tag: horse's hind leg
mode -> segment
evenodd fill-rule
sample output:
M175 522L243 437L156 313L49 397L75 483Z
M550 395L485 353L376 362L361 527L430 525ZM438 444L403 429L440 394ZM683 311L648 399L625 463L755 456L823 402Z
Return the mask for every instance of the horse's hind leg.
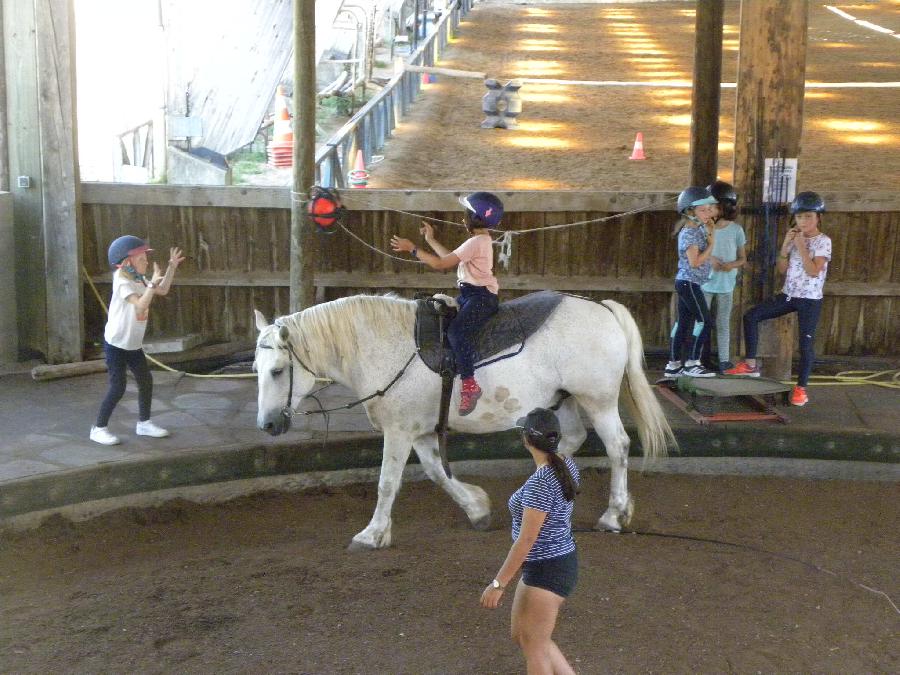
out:
M378 497L376 507L371 520L366 528L354 536L349 546L350 550L383 548L391 545L391 513L393 504L402 482L402 474L411 450L411 444L409 436L392 434L385 430L382 464L378 486Z
M630 440L624 428L617 407L593 413L592 418L594 428L604 445L610 461L610 494L608 508L599 519L594 528L618 532L630 523L634 507L632 498L628 491L627 482L627 474Z
M561 428L561 438L558 449L559 454L566 456L571 456L580 449L587 437L587 432L581 418L579 405L575 397L567 397L561 404L556 412Z
M480 530L486 529L490 526L491 518L491 507L490 500L486 492L480 487L462 482L454 478L448 478L441 462L436 434L428 434L413 441L413 446L419 458L426 475L449 494L453 499L465 512L474 528Z

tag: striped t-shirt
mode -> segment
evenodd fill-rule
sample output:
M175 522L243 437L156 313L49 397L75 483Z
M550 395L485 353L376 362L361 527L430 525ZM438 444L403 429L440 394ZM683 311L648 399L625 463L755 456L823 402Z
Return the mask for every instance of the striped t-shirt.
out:
M566 501L560 484L552 468L547 464L537 469L528 479L510 498L508 504L512 519L512 540L517 540L520 534L524 509L527 507L548 513L537 538L526 558L527 561L542 560L568 554L575 550L575 544L571 528L571 519L574 502ZM577 487L580 481L579 471L571 458L563 457Z

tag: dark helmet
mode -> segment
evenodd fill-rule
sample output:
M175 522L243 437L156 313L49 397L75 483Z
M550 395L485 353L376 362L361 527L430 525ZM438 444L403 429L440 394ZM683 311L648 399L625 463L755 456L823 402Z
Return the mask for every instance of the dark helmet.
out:
M108 261L111 266L115 266L120 265L125 258L145 252L152 251L146 242L138 237L131 235L125 235L117 238L110 245L108 251Z
M737 204L738 196L733 186L725 181L717 180L707 187L711 195L720 203L727 202L734 206Z
M790 212L793 214L804 212L811 212L822 213L826 210L824 201L821 196L814 192L810 191L798 193L790 205Z
M556 452L561 435L559 420L553 411L543 408L534 408L528 415L517 420L516 426L521 429L530 443L537 448L550 453Z
M678 197L676 209L678 213L683 214L688 209L696 206L710 204L717 204L716 198L712 196L709 189L702 187L692 186L683 190Z
M487 192L475 192L459 198L459 202L463 205L468 215L476 222L475 227L481 226L489 228L495 227L500 223L504 210L502 201L494 194Z
M330 189L317 186L312 186L310 193L310 199L307 205L308 215L317 228L319 232L330 234L336 232L336 225L343 223L343 216L346 211L336 193Z

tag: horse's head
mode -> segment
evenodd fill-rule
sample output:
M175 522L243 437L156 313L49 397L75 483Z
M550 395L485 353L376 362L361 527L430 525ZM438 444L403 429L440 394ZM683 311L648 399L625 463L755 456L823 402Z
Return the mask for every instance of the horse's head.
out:
M315 384L315 376L300 360L292 341L290 331L287 326L275 324L269 325L260 311L254 310L256 326L260 333L257 341L254 368L257 372L258 388L258 408L257 427L273 436L288 432L292 420L291 400L293 396L303 397L311 391Z

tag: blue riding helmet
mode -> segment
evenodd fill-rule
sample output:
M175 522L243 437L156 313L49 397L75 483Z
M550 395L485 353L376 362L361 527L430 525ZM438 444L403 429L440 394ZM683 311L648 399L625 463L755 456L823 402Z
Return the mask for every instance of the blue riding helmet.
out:
M713 196L708 188L695 186L691 186L683 190L678 197L676 211L682 215L687 209L702 205L713 204L718 203L716 198Z
M118 266L128 257L152 250L144 240L132 235L126 235L116 238L110 245L108 251L108 261L111 266Z
M804 212L811 212L822 213L826 211L825 203L822 197L816 193L811 191L807 191L797 194L790 206L790 212L793 214Z
M460 204L464 206L468 215L480 223L483 223L483 227L491 228L495 227L500 223L504 210L502 201L494 194L487 192L475 192L459 198Z
M733 186L725 181L717 180L707 187L708 190L712 196L720 203L725 202L731 203L732 207L736 205L738 200L738 196Z

